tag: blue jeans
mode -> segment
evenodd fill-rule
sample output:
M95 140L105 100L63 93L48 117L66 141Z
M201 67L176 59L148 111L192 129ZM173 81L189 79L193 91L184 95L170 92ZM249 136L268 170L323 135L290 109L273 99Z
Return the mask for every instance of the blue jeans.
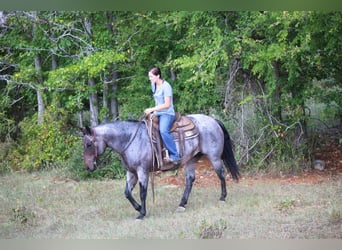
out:
M159 120L160 133L164 143L169 153L169 157L173 160L178 160L180 159L174 139L170 131L172 125L175 118L175 115L163 114L158 116Z

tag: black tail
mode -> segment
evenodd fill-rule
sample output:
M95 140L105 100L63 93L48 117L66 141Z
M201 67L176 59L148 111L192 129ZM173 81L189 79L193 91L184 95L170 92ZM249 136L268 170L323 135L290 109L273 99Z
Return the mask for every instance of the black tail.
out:
M239 171L238 166L235 159L232 146L232 141L231 143L230 137L227 130L222 122L216 119L216 120L220 126L224 134L224 148L221 157L228 171L228 168L233 178L233 179L237 181L238 181L240 175Z

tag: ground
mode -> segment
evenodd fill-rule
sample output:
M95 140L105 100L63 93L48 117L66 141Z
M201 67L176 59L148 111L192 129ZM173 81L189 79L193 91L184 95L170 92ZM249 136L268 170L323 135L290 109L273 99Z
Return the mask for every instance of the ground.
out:
M252 177L243 174L240 179L240 181L251 183L258 181L265 182L289 182L296 183L300 182L309 183L318 183L324 180L328 180L332 178L337 178L342 176L342 144L340 141L342 137L342 130L335 128L324 134L318 139L317 145L314 154L314 160L319 160L324 161L325 165L324 170L318 170L313 168L304 170L300 173L296 174L292 174L273 176L263 174L255 175ZM196 167L196 179L194 183L194 186L206 187L220 184L219 180L210 163L204 156L199 161ZM182 167L177 171L173 171L157 174L155 179L157 183L165 183L178 186L185 186L184 169ZM231 182L233 181L229 173L226 178L227 182Z

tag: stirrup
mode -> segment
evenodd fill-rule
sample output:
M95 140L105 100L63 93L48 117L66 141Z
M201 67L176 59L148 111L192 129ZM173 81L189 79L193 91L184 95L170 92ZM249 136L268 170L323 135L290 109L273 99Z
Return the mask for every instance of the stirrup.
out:
M174 165L179 165L181 161L182 160L173 160L168 157L164 157L163 161L164 159L164 162L168 163L172 163Z
M180 165L178 164L174 164L171 162L164 164L163 165L160 169L161 171L165 171L176 170L178 168L179 168Z

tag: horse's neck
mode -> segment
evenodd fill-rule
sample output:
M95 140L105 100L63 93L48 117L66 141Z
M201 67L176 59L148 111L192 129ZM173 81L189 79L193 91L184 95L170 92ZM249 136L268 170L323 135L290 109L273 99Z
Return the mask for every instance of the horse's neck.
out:
M133 122L121 121L120 122L116 122L111 125L107 130L106 128L106 133L102 134L107 146L111 148L120 154L124 153L126 150L130 145L135 138L138 131L140 129L141 123L137 122Z

